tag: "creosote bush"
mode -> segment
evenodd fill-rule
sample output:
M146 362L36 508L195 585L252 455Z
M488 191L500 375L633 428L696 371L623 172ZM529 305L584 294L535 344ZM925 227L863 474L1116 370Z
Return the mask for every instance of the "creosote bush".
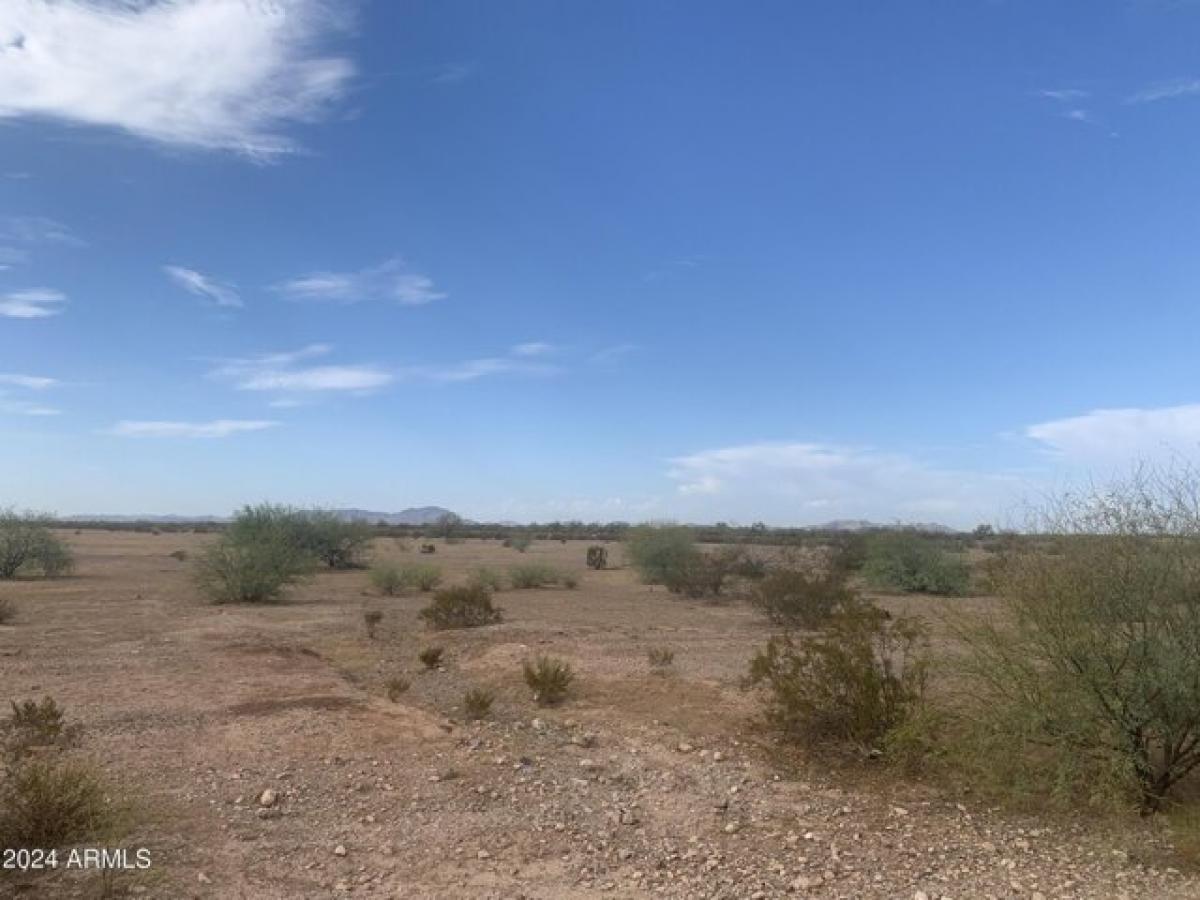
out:
M440 568L434 565L421 563L404 565L400 569L401 580L405 587L413 588L422 592L431 591L439 585L442 579L442 573Z
M790 635L776 636L751 659L749 684L763 687L766 719L786 739L810 745L825 743L850 745L867 752L881 751L889 734L905 723L922 702L928 665L920 651L925 635L918 623L902 618L891 620L884 611L860 600L843 603L829 619L823 633L798 637Z
M994 585L1001 598L1004 615L982 625L960 622L957 631L968 647L967 672L977 702L965 711L977 744L994 748L980 768L1009 767L1019 779L1040 779L1071 798L1095 796L1101 783L1124 784L1146 814L1158 810L1179 782L1200 766L1200 473L1178 465L1167 469L1142 469L1129 478L1106 487L1063 496L1045 506L1033 527L1046 539L1014 543L993 570Z
M551 586L562 583L567 577L551 566L535 563L509 566L509 579L513 589L530 589Z
M472 570L469 575L469 583L483 587L494 593L502 592L505 585L503 574L489 567L481 566Z
M11 848L57 848L103 837L115 826L116 813L108 798L104 781L94 766L85 761L57 755L45 755L31 758L9 766L0 785L0 846Z
M564 661L550 656L539 656L533 661L527 660L523 662L523 678L533 693L535 701L542 706L556 705L564 700L574 679L574 673L570 665Z
M444 654L444 647L438 646L430 646L421 650L417 657L427 670L432 670L436 669L441 665Z
M496 623L501 620L501 610L493 606L490 591L478 585L465 585L445 588L436 592L430 604L417 614L433 629L447 629L477 627Z
M3 723L5 756L18 759L36 748L65 748L74 744L80 734L78 726L65 724L63 709L50 697L46 695L40 703L33 700L11 703L12 713Z
M789 628L815 629L823 626L840 606L853 600L855 595L839 576L814 574L791 568L775 570L752 586L747 596L750 604L766 616L772 624Z
M381 561L372 565L369 574L370 581L375 589L385 596L394 596L403 592L405 585L401 573L401 567L396 563L389 561Z
M861 570L868 584L880 590L910 593L925 593L947 596L962 596L970 591L970 569L961 558L942 549L934 538L909 531L893 531L873 535L868 543L867 554Z
M389 561L383 561L375 564L371 569L370 576L373 586L381 593L388 596L394 596L410 591L430 591L442 581L441 569L435 565L424 563L409 563L399 564Z
M492 692L481 688L473 688L464 693L463 704L464 713L467 719L474 720L482 719L488 716L493 705L495 697Z
M10 509L0 509L0 579L11 579L20 576L37 575L48 578L59 577L69 573L73 566L73 559L70 548L52 532L53 520L49 517L31 513L17 513Z
M720 597L731 578L760 579L765 573L765 564L739 547L724 547L708 551L701 550L696 543L692 530L685 527L645 525L630 530L626 537L627 555L645 583L664 585L669 591L693 598Z

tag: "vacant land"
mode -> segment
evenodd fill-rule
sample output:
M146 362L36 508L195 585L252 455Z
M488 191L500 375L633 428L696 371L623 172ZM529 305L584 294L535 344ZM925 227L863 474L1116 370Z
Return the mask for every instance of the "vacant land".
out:
M416 616L429 595L379 596L365 571L320 574L302 584L279 606L211 606L201 602L189 579L190 562L169 555L180 549L193 559L212 536L97 532L65 535L77 554L77 572L66 580L0 582L0 595L17 603L17 619L0 630L0 700L53 696L84 729L83 748L113 776L132 801L123 847L149 847L153 868L117 876L115 894L151 897L294 898L345 896L424 898L722 897L945 898L1007 897L1184 898L1200 897L1200 879L1172 869L1170 849L1157 821L1113 824L1001 814L973 800L874 775L870 769L781 763L754 725L755 700L738 687L749 657L771 629L744 604L708 605L639 584L629 569L584 570L586 543L537 542L523 555L494 541L437 542L437 553L422 556L386 538L376 541L375 558L436 563L453 584L477 567L543 562L579 576L579 587L502 591L503 624L431 634ZM569 661L578 675L568 702L549 710L536 707L522 678L521 661L545 652ZM60 872L39 877L0 876L0 896L98 897L98 877ZM468 723L459 706L470 688L486 688L496 695L489 721ZM646 654L659 646L675 651L666 673L653 672ZM417 654L432 643L445 647L440 669L426 670ZM374 639L368 637L363 613L382 611ZM409 684L393 703L388 683L401 675ZM926 600L895 601L920 614Z

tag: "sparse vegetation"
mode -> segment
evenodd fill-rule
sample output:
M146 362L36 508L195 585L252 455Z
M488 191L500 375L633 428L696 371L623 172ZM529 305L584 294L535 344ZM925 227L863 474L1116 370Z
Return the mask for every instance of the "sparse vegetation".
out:
M879 752L890 733L904 724L923 701L928 664L921 652L925 632L915 622L904 618L890 620L883 611L861 600L842 604L819 635L773 637L751 660L749 684L764 687L766 720L786 739L812 745L826 742L852 745L864 751Z
M533 563L510 566L509 571L509 579L513 589L529 589L546 587L556 585L564 582L565 576L556 569L548 565Z
M15 848L55 848L102 837L111 831L116 821L115 810L107 798L108 789L95 767L85 761L57 755L48 755L33 758L9 765L0 786L0 846Z
M0 579L12 579L17 577L38 575L48 578L59 577L68 573L73 567L73 559L70 549L53 531L53 520L48 517L32 513L18 513L10 509L0 509Z
M465 585L446 588L436 592L430 605L421 610L418 614L433 629L447 629L477 627L496 623L501 620L501 611L493 605L490 591L480 585Z
M674 650L668 647L662 646L657 647L651 647L647 652L647 657L650 667L654 670L660 672L664 671L673 665L675 656Z
M317 509L305 510L274 504L262 504L255 506L246 506L236 515L225 535L236 545L251 546L262 540L280 541L293 547L298 554L310 557L313 563L333 569L347 569L361 566L372 536L369 523L345 519L333 511Z
M586 556L586 563L589 568L597 570L607 569L608 559L607 549L601 545L592 545L587 549Z
M381 594L388 596L394 596L403 592L405 585L400 566L392 561L381 561L374 564L370 570L369 577L372 584Z
M470 720L476 720L486 718L489 714L493 705L495 697L492 692L481 688L473 688L464 693L463 704L464 715Z
M1200 475L1188 468L1143 471L1108 488L1067 495L1043 508L1037 529L1058 537L1051 553L1031 541L1015 546L1000 561L992 575L1007 615L979 625L961 621L958 630L970 651L967 663L972 691L981 700L966 711L977 745L990 749L980 766L992 770L1002 766L1016 779L1075 797L1092 797L1105 781L1137 799L1143 812L1156 812L1179 782L1200 765Z
M7 757L18 759L34 748L64 748L74 743L79 736L78 726L68 726L65 722L63 711L52 697L46 696L40 703L33 700L11 703L12 713L3 723L5 737L4 752Z
M17 607L14 601L7 597L0 597L0 625L9 624L16 619Z
M178 549L168 554L170 558L174 559L180 562L186 561L188 557L188 552L182 549Z
M516 550L522 553L526 552L532 544L533 540L529 535L521 533L505 539L502 546Z
M385 688L386 694L389 700L394 703L398 702L401 696L408 691L411 685L409 680L405 677L401 675L396 675L388 678L385 684Z
M437 549L435 544L424 543L420 545L419 552L421 554L435 554Z
M438 566L426 563L412 563L398 564L387 560L376 564L371 568L370 577L373 585L379 592L388 596L394 596L413 590L423 592L432 590L442 581L442 572Z
M488 567L481 566L472 570L469 576L469 583L483 587L494 593L502 592L505 584L503 575L499 572Z
M701 555L691 531L684 527L661 525L643 525L630 530L625 539L628 558L645 583L665 585L681 581L687 572L695 569L699 564Z
M423 649L418 653L418 658L427 670L435 670L441 665L444 654L444 647L435 645Z
M442 580L442 573L440 568L431 564L416 563L402 566L400 570L401 581L405 587L410 587L422 592L427 592L436 588Z
M970 571L965 561L941 548L933 539L915 532L891 531L871 536L861 572L870 585L880 590L953 596L962 596L970 591Z
M815 575L796 569L777 569L753 585L748 594L749 603L766 616L772 624L788 628L816 629L824 625L839 607L853 600L855 595L840 577L833 575Z
M375 640L377 628L383 619L383 612L379 610L365 610L363 613L363 621L367 636L371 640Z
M214 603L269 603L279 601L287 588L311 570L309 556L292 541L284 530L263 529L255 534L225 533L196 559L194 578L199 590Z
M544 655L538 657L533 661L527 660L523 662L523 677L533 694L536 703L543 706L557 705L565 699L575 676L571 666L563 660Z

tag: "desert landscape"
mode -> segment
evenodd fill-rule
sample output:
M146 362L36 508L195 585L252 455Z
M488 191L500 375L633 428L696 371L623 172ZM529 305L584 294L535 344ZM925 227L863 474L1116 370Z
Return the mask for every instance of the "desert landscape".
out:
M149 849L154 863L145 871L4 873L0 893L13 897L298 898L338 897L469 898L679 897L696 898L1186 898L1200 895L1200 877L1181 870L1162 820L1087 814L1025 814L858 762L836 765L779 750L762 723L754 694L743 688L748 658L774 629L744 603L688 599L640 582L617 542L607 542L609 569L585 568L588 541L534 541L522 554L494 539L428 540L446 584L461 583L480 568L540 563L574 575L578 586L499 591L500 624L434 632L417 617L429 594L383 596L363 569L319 573L298 583L282 604L209 604L196 592L191 563L217 535L90 529L59 533L76 555L68 578L0 581L0 598L13 602L16 615L0 629L0 680L6 700L53 697L80 731L78 752L95 761L122 800L122 834L108 846ZM577 675L566 700L552 707L537 706L521 676L522 661L540 653L567 660ZM370 547L375 560L414 561L419 547L410 541L379 536ZM899 613L935 616L936 598L876 596L879 603ZM474 687L495 697L485 718L471 722L461 706L464 692ZM647 662L650 648L670 648L674 659L656 667ZM417 655L432 644L445 651L429 669ZM382 613L367 635L367 611ZM954 601L986 607L987 597ZM397 677L408 684L388 698Z

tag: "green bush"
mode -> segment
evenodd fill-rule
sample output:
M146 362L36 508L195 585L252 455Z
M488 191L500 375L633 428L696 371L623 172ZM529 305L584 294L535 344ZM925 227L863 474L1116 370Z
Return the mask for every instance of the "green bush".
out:
M504 579L501 573L488 567L481 566L472 570L469 575L469 583L483 587L494 593L502 592L505 585Z
M424 563L412 563L398 564L388 561L376 563L370 573L371 580L376 589L387 596L394 596L410 591L431 591L442 581L441 569L435 565Z
M264 530L256 534L225 533L197 558L193 571L194 579L200 591L214 603L267 603L280 601L286 589L311 570L311 557L282 531Z
M399 565L390 561L382 561L374 564L370 570L369 577L372 584L380 593L390 597L402 593L405 587L405 582Z
M442 579L441 569L434 565L418 563L402 566L400 570L402 583L408 587L424 592L431 591L439 585Z
M570 665L564 661L548 656L540 656L534 661L524 660L523 665L523 675L534 696L535 701L542 706L556 705L564 700L574 679L574 673Z
M766 616L772 624L789 628L815 629L823 626L839 607L854 600L855 595L840 577L832 575L816 575L795 569L780 569L774 571L753 586L748 595L749 603Z
M979 768L1009 767L1016 777L1074 797L1094 796L1106 780L1137 798L1144 813L1158 810L1177 784L1200 765L1200 505L1200 475L1187 467L1142 471L1119 483L1052 501L1034 527L1056 539L1015 543L993 572L1003 614L982 625L960 621L957 631L969 650L966 661L972 694L980 700L965 711L979 747L993 748Z
M466 585L446 588L435 593L432 602L417 614L431 627L437 629L447 629L477 627L496 623L501 620L501 611L493 605L490 592L486 588L476 585Z
M509 567L509 579L513 589L528 589L546 587L561 583L565 577L559 571L552 567L543 564L529 563Z
M673 583L677 584L688 579L688 574L698 566L702 556L691 530L681 526L644 525L630 529L625 538L627 558L645 583L669 585Z
M238 513L226 532L233 542L242 545L249 545L262 540L279 540L292 544L298 552L310 556L314 562L337 570L361 566L373 534L371 526L366 522L347 520L334 512L320 509L304 510L276 504L260 504L245 507Z
M0 510L0 579L10 579L23 575L40 575L48 579L68 574L74 565L70 548L52 532L53 520L46 516L30 513L19 514L10 509Z
M824 742L852 745L866 751L880 751L890 733L905 723L923 699L927 665L919 651L925 636L920 626L908 619L890 620L885 612L861 601L844 604L828 621L823 634L795 638L789 635L773 637L751 660L749 684L763 686L766 718L787 740L813 745Z
M9 766L0 785L0 846L12 848L58 848L101 838L110 833L116 822L116 812L107 798L107 787L95 768L86 762L56 755L34 757Z
M898 531L878 534L871 538L862 572L869 585L879 590L912 593L925 593L948 596L962 596L970 591L970 569L961 557L946 552L931 539L913 532Z

